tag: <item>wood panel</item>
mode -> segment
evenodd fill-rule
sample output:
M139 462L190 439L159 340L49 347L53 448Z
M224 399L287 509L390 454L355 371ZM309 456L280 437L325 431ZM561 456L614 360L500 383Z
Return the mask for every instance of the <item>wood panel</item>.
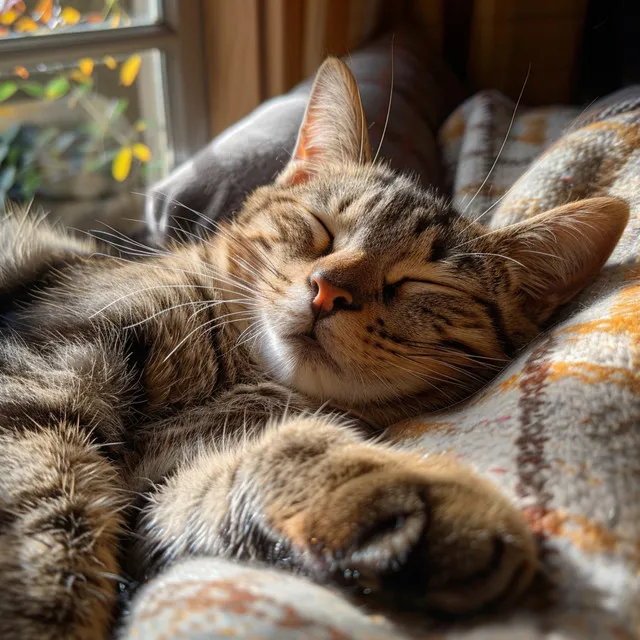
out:
M264 34L263 41L262 69L265 85L265 97L269 98L286 92L303 78L303 51L305 0L262 0L262 9Z
M260 59L261 52L260 27L260 11L259 0L206 0L203 4L205 35L205 43L210 121L210 132L215 135L252 111L263 99L262 77Z
M438 51L442 52L444 44L445 33L444 16L444 5L445 0L416 0L414 6L415 12L420 20L421 26L426 31L426 36L432 48Z
M468 72L471 89L493 88L501 90L511 97L516 99L522 88L530 64L531 69L522 100L528 104L545 104L571 101L574 75L586 10L587 0L538 0L531 2L524 0L474 0Z

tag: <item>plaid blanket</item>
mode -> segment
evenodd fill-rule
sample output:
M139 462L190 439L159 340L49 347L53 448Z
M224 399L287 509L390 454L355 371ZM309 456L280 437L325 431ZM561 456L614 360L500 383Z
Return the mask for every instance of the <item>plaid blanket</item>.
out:
M631 220L620 243L597 281L557 316L553 326L477 396L452 410L404 422L389 431L394 440L422 451L454 454L499 485L522 508L539 537L543 574L528 599L515 612L455 625L393 615L374 614L343 599L338 593L276 571L240 566L213 559L194 559L178 565L143 588L122 631L124 639L215 638L332 638L345 640L391 638L495 640L503 638L562 640L578 638L621 640L640 636L640 88L633 88L596 103L586 110L562 107L515 111L515 105L502 95L487 91L466 101L446 120L438 135L447 182L458 209L471 218L481 217L490 228L510 224L571 200L604 195L623 197L631 206ZM163 186L179 191L182 182L175 180Z

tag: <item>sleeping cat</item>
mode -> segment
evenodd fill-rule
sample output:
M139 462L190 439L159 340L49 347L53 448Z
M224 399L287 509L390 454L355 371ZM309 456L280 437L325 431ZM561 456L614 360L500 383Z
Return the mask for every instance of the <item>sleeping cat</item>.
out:
M137 570L149 573L187 556L208 555L275 564L321 581L415 604L426 612L465 614L513 601L529 585L537 565L533 538L520 514L494 486L445 456L422 457L369 438L398 419L448 406L475 391L540 330L556 308L574 296L605 263L627 223L628 206L610 197L574 202L505 229L490 231L459 216L436 194L372 161L358 89L346 66L331 58L319 70L291 161L274 183L251 194L235 221L226 223L207 241L132 260L98 253L96 246L17 213L0 222L0 553L0 637L30 640L105 638L112 629L122 539L134 538Z

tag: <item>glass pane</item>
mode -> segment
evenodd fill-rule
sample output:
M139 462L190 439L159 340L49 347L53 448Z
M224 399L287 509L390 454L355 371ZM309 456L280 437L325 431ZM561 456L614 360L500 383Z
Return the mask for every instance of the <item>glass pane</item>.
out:
M68 225L80 228L96 228L94 220L102 220L123 229L132 229L132 219L140 220L144 198L140 195L148 184L167 174L173 162L168 142L163 91L162 54L155 50L122 57L84 58L72 64L40 64L33 68L19 67L0 76L0 211L5 199L24 204L32 201Z
M56 32L74 30L123 28L134 25L147 25L156 23L160 18L161 0L0 0L0 39L39 35L45 35Z

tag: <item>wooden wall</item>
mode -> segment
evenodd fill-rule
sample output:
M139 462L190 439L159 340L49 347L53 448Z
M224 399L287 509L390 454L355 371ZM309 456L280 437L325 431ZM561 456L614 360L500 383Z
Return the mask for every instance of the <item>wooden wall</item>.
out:
M248 113L265 99L282 93L313 73L327 54L344 55L381 29L389 28L405 18L424 29L425 36L472 91L485 88L499 89L515 99L519 94L529 73L522 101L531 105L567 102L571 100L588 0L204 0L203 7L211 134L215 135Z

